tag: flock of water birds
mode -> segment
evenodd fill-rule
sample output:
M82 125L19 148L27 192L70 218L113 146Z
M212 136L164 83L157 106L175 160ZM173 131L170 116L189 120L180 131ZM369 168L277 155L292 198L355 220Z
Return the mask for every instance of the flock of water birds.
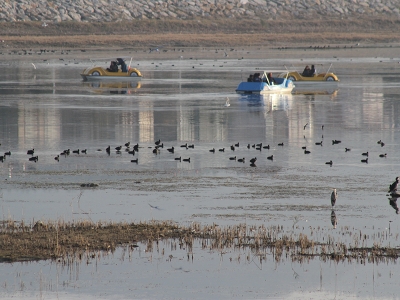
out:
M123 151L133 156L142 149L145 148L151 149L153 154L158 155L164 147L164 145L159 138L152 146L144 146L140 147L138 143L132 146L130 142L125 143L124 146L118 146L113 148L109 145L104 151L109 155L111 155L111 151L115 150L116 154L122 154ZM398 215L399 213L399 209L397 205L397 199L400 195L397 191L399 182L399 177L397 177L395 181L390 185L388 193L390 204L395 210ZM61 157L68 157L71 153L76 155L83 154L87 154L87 149L79 149L73 150L67 149L53 157L58 163ZM229 156L229 160L241 163L249 162L251 167L256 167L257 157L253 157L247 160L245 157L239 157L235 156ZM333 208L335 205L338 198L338 194L336 189L334 189L331 195L332 215L332 225L336 226L336 217ZM214 148L207 150L211 153L224 152L229 149L233 152L240 146L239 142L233 144L228 148L222 148L216 149ZM247 149L254 149L260 152L264 149L270 150L270 144L266 145L262 143L255 144L247 144ZM28 160L35 163L39 161L39 156L35 154L35 149L29 149L27 152ZM11 155L11 151L7 151L2 155L0 155L0 162L4 162ZM368 164L369 152L364 152L360 154L365 158L361 159L361 163ZM191 157L184 158L180 157L174 157L175 161L191 163ZM188 149L195 147L194 144L185 143L179 147L181 148ZM177 149L173 146L165 149L170 153L174 154ZM309 154L312 152L306 148L308 146L301 146L305 154ZM341 140L332 139L332 145L336 145L341 143ZM380 139L377 143L383 148L386 144ZM139 164L139 158L129 160L132 163ZM331 160L324 163L332 167L334 161ZM323 139L319 142L315 142L315 145L323 146ZM266 156L267 160L274 160L274 155ZM383 153L378 156L382 158L387 158L387 153ZM225 106L230 106L229 98L226 98ZM283 147L285 143L277 143L278 147ZM346 147L343 151L347 152L351 151L351 149ZM304 125L304 131L309 124L308 123ZM324 130L324 125L322 125L320 129ZM95 151L103 151L103 149L98 149Z

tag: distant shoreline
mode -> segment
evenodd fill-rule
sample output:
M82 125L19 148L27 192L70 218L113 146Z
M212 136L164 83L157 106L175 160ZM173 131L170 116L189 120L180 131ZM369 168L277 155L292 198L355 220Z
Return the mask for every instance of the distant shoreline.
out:
M208 19L192 20L154 20L126 21L111 23L98 23L70 22L52 23L45 27L42 26L42 22L29 22L3 23L0 27L0 52L11 49L30 48L40 49L44 47L93 49L112 48L144 48L162 45L169 48L180 47L230 47L239 46L250 47L254 46L285 47L296 44L321 46L343 44L352 44L399 43L398 33L400 29L400 22L396 19L368 18L353 20L328 19L322 20L292 20L288 22L284 20L247 20L226 19L212 20Z

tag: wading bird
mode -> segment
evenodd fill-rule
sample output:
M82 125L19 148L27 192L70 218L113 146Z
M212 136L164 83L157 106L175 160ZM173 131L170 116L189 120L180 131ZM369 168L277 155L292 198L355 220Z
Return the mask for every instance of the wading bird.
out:
M337 198L338 197L336 189L333 189L333 191L331 195L331 203L332 207L335 205Z

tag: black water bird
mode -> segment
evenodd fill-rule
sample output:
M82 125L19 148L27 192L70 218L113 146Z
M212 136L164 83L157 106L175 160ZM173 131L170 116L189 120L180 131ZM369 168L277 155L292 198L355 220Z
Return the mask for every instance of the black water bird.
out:
M260 144L256 144L256 147L262 147L262 143L258 143Z
M231 144L230 149L233 151L235 151L235 147L232 145Z
M385 143L383 142L381 142L380 146L381 144L381 147L385 146Z
M80 153L80 150L78 148L77 150L73 150L73 153L78 154Z
M345 152L351 151L351 149L349 148L345 148Z
M231 160L236 160L236 156L232 157L228 158Z
M27 153L29 155L33 155L34 153L34 149L30 149L32 150L28 150Z
M221 152L224 152L224 149L226 148L222 148L218 150Z
M243 159L239 159L236 161L244 163L245 162L245 158L241 158Z
M194 149L194 144L190 145L188 145L188 148L190 148Z
M268 145L266 146L261 147L264 149L270 149L270 145Z
M64 151L59 154L66 156L70 154L70 149L66 149L68 150L62 150Z
M106 153L107 151L109 154L110 150L110 146L109 145L106 149Z
M250 149L250 144L249 145L248 143L247 148Z
M172 146L171 148L167 148L167 151L171 153L174 153L174 147Z
M333 165L333 164L332 160L329 160L331 161L324 163L331 166Z
M273 160L273 155L269 156L266 158L269 160Z
M130 147L130 142L128 142L123 145L126 147Z
M362 159L361 162L364 163L368 163L368 158L364 159Z
M129 154L135 155L135 150L130 150L132 151L128 151L128 155Z
M322 130L324 129L324 125L321 126Z
M250 158L250 163L253 164L257 161L257 158L255 157L251 159Z
M278 146L284 146L284 143L278 143Z
M255 148L256 146L256 144L254 144L250 147Z
M38 160L38 156L33 156L35 157L31 157L30 156L29 161L34 161L36 163Z
M87 149L85 149L80 151L82 152L80 153L87 154Z
M333 191L331 195L331 203L332 207L334 206L336 202L338 197L336 189L333 189Z
M377 143L377 144L381 144L382 142L380 139Z
M179 146L183 148L188 148L188 144L186 142L186 144Z
M307 125L309 124L307 122L304 126L304 130L305 130Z
M310 154L311 152L312 151L306 150L304 150L304 154Z
M155 146L155 148L159 149L157 148L163 148L163 143L160 144Z
M138 159L133 159L135 160L131 160L131 163L135 163L138 164Z
M385 154L380 154L379 157L386 158L387 156L386 152Z
M184 162L189 162L190 164L190 158L186 158L188 159L183 159Z
M181 160L181 157L177 158L175 158L173 159L181 162L182 158Z
M233 145L236 147L239 147L239 142Z
M158 141L155 141L155 145L159 145L161 142L160 138Z
M9 152L5 152L4 155L5 156L11 156L11 151L7 151Z
M116 152L117 151L120 151L122 148L122 146L119 146L115 147Z
M368 157L369 156L369 152L362 153L363 156L367 156Z
M338 144L342 142L339 140L332 140L332 145Z
M5 158L5 156L0 156L0 161L3 162L4 162Z
M319 142L316 142L315 145L319 145L322 146L323 142L323 141Z
M133 149L138 152L139 150L139 144L137 143L138 144L134 145Z
M306 146L302 146L302 148L304 151L307 147Z
M214 153L215 153L215 148L214 148L210 150L208 151Z
M57 161L59 161L59 155L57 155L57 156L53 158Z

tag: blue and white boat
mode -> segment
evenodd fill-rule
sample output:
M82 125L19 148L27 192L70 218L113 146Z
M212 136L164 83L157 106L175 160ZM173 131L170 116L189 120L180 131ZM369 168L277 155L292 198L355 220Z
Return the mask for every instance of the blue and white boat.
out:
M292 81L286 78L281 78L269 76L265 70L263 74L257 73L250 75L247 81L241 82L238 86L236 90L237 93L250 94L268 94L291 93L295 86Z

